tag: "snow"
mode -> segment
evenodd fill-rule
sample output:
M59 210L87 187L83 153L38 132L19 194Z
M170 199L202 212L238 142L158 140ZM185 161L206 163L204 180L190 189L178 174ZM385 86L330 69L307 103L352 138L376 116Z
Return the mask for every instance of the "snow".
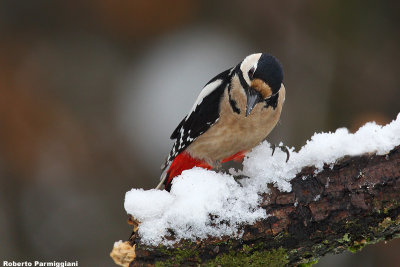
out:
M268 192L267 184L272 183L281 191L291 191L290 182L304 166L316 166L316 172L321 171L325 163L331 166L339 159L347 155L353 156L368 153L376 153L383 156L400 143L400 113L396 120L385 126L380 126L374 123L368 123L353 134L343 127L332 133L315 133L298 152L290 148L290 159L286 163L286 153L277 148L273 156L270 144L265 141L251 151L244 160L243 170L237 173L231 170L229 174L219 173L198 168L185 171L173 180L171 192L156 190L133 189L125 194L125 210L141 223L138 232L144 244L155 245L160 244L170 245L174 242L163 238L174 234L175 239L201 239L210 236L220 236L227 235L237 237L241 236L240 228L241 224L248 224L267 217L266 211L257 206L261 200L259 193ZM232 174L241 174L249 177L236 182Z
M231 175L220 173L199 168L194 169L183 172L181 176L175 180L170 193L154 189L146 191L139 189L133 189L126 194L125 201L125 210L140 222L139 233L142 238L142 242L150 244L156 244L162 241L165 245L169 242L165 240L161 240L162 236L171 234L166 230L171 228L177 237L191 239L225 235L241 235L236 230L241 223L251 223L266 216L265 211L257 207L259 198L256 190L240 186ZM214 219L215 226L211 226L210 213Z
M373 122L368 123L361 127L356 133L352 134L345 128L339 128L333 133L315 133L300 150L299 152L295 152L293 148L290 148L290 157L289 162L285 163L286 154L279 149L276 150L274 156L271 157L272 150L267 142L265 142L253 149L247 156L244 161L244 166L242 174L265 183L266 181L275 185L282 191L291 191L290 181L305 166L315 166L317 170L316 173L322 170L324 164L332 165L338 159L347 155L352 156L367 153L375 153L382 155L388 152L397 145L400 145L400 114L398 114L397 119L385 126L380 126Z
M121 240L114 242L114 246L112 247L116 248L122 244L123 244L123 241Z

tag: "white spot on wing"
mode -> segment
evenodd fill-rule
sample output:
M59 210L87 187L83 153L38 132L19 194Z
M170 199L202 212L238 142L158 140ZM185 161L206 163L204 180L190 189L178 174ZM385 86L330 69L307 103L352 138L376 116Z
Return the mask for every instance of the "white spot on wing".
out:
M191 110L186 118L188 118L192 112L196 109L196 107L202 103L203 99L216 89L217 87L221 85L222 81L221 79L218 79L206 85L202 90L196 100Z

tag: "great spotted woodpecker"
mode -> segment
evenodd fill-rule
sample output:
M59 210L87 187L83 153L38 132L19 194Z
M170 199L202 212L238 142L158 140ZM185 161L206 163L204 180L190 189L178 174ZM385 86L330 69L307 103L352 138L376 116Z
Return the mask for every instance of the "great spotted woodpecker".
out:
M236 66L221 73L209 81L202 90L189 113L180 123L170 137L176 140L162 168L161 183L156 187L159 188L164 184L166 190L170 191L172 179L180 174L184 170L190 169L196 166L208 169L217 168L223 163L232 160L241 160L246 152L250 150L266 138L279 120L285 97L285 88L283 84L283 73L281 65L277 59L268 53L256 53L248 56Z

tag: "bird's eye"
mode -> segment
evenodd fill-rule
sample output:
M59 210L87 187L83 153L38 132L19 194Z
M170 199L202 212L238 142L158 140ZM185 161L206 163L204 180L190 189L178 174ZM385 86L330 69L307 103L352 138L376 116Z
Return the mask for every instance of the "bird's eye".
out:
M249 70L248 75L250 79L252 79L254 74L255 68L253 67Z

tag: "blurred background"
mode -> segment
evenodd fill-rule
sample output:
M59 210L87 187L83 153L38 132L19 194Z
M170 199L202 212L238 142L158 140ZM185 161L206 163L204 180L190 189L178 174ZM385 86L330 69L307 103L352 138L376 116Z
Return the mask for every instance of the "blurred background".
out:
M281 121L270 136L270 141L300 148L315 131L327 131L346 126L354 131L366 121L374 120L382 124L390 122L400 110L400 77L399 73L400 21L398 1L332 1L244 1L178 0L174 1L152 0L110 1L104 0L60 1L2 0L0 6L0 260L79 260L81 266L114 266L109 256L114 241L129 238L131 227L126 224L126 214L123 207L124 193L134 187L152 188L158 183L161 165L172 144L168 137L190 109L202 86L217 74L239 63L246 55L256 52L268 52L278 57L284 66L287 97ZM317 266L399 266L399 240L366 247L361 253L324 257Z

